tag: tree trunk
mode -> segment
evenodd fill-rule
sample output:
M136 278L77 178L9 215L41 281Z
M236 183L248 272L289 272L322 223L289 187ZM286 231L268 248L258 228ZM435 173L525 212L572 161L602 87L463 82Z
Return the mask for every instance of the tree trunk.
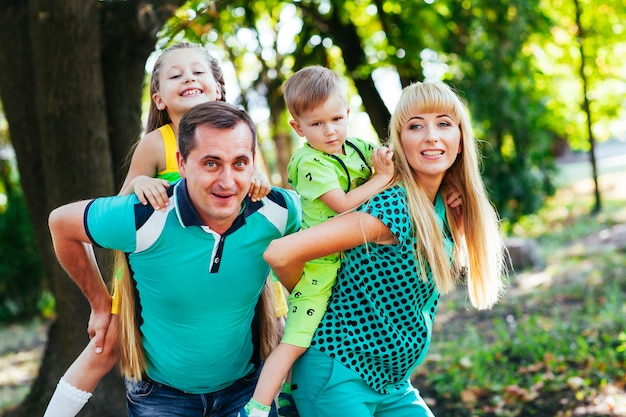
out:
M595 202L591 213L598 214L602 209L602 204L599 185L597 164L595 154L595 137L593 131L593 122L588 91L588 83L585 65L586 55L584 45L586 34L581 21L581 15L582 13L581 6L578 0L574 0L576 19L578 34L577 38L581 60L579 70L582 86L582 93L583 101L582 106L586 116L586 124L588 136L590 144L590 160L592 168L592 176L594 183L594 192Z
M101 17L102 25L102 62L108 123L108 136L114 171L114 191L119 191L127 173L134 143L140 138L142 130L141 124L143 88L146 77L145 64L148 57L155 49L156 34L163 24L183 2L183 0L142 2L138 0L127 1L118 1L100 2L102 9Z
M117 193L121 174L114 180L114 163L116 173L122 173L121 164L140 131L141 95L146 58L154 48L156 30L175 9L181 1L144 1L104 2L93 0L0 0L0 93L17 159L21 182L38 246L46 268L48 283L56 298L57 317L49 331L49 338L40 370L27 399L8 416L41 416L60 377L89 341L86 331L90 308L81 292L58 264L51 245L47 222L48 214L53 208L72 201ZM123 383L113 370L99 385L81 416L126 416ZM108 275L107 257L99 255L104 276Z

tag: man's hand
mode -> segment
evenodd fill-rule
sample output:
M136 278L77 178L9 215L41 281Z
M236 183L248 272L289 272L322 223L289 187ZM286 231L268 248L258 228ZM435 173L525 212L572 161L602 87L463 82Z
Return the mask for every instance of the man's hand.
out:
M96 354L102 353L104 349L105 341L111 320L112 315L109 308L109 311L96 312L92 310L89 321L88 328L88 332L90 339L93 339Z
M107 333L111 319L111 308L112 300L107 287L101 276L91 242L85 229L84 220L84 212L90 201L86 200L65 205L53 210L49 217L49 225L55 252L60 263L66 271L79 287L89 301L92 311L88 327L89 336L96 339L96 351L102 352L104 345L104 339Z

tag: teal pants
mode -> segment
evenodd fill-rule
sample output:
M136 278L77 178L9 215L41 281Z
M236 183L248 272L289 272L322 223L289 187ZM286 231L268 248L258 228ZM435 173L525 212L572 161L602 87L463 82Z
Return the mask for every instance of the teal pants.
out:
M432 413L416 389L407 381L399 386L397 390L384 394L376 392L361 379L358 374L327 355L313 348L309 348L306 353L297 360L293 367L292 380L292 392L300 417L335 417L339 416L362 417L434 417Z

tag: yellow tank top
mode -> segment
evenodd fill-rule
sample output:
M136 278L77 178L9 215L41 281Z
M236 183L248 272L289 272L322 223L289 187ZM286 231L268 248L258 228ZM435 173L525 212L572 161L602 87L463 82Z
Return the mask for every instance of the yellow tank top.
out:
M165 179L172 182L180 178L176 157L177 147L177 141L173 130L169 123L157 129L159 130L163 139L165 155L165 169L158 172L156 178Z

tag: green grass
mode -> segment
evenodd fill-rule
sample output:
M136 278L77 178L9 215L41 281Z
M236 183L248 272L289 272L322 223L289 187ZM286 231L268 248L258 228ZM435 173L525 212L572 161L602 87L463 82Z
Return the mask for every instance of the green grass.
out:
M626 235L622 246L608 245L605 239L612 226L626 223L626 196L620 194L620 187L626 188L626 171L603 178L603 183L614 185L607 189L600 215L589 214L594 201L586 186L580 191L580 183L565 187L538 213L525 219L513 228L515 235L536 240L546 265L544 271L518 271L509 278L508 292L492 311L476 311L471 308L464 289L459 289L452 295L442 297L430 352L425 363L416 370L416 383L425 397L431 399L436 416L521 416L626 415ZM610 401L601 402L607 389L617 393Z

